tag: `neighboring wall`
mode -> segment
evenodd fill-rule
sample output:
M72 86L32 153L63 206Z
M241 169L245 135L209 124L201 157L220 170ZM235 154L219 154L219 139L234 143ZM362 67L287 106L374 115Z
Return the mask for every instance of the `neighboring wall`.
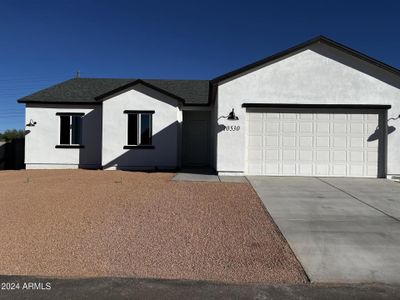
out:
M4 142L0 141L0 170L17 170L25 168L24 159L24 150L25 138L23 137L21 138L16 138L8 142Z
M6 151L7 143L5 142L0 141L0 170L4 170L6 167Z
M141 85L136 85L134 87L108 99L103 102L103 137L102 164L104 168L109 169L155 169L154 168L167 169L175 168L179 166L178 156L180 152L178 147L179 143L180 129L180 122L182 122L182 113L179 108L179 101ZM127 114L123 114L125 110L154 110L153 119L153 141L154 149L123 149L127 142Z
M224 116L233 108L240 120L236 121L219 120L219 124L226 125L237 125L241 126L241 131L221 131L217 136L217 172L245 172L245 129L246 110L240 106L244 103L278 103L325 104L389 104L393 106L388 112L388 118L397 117L400 113L400 77L332 48L321 45L315 45L306 50L281 60L262 67L254 71L222 84L218 88L218 110L217 117ZM388 136L388 175L400 174L400 157L399 153L400 141L400 120L390 120L388 124L396 129Z
M101 124L102 120L101 105L68 105L68 107L57 105L48 105L26 104L26 125L31 119L38 123L34 126L30 127L26 126L27 133L25 139L25 161L27 169L38 168L97 168L101 167ZM55 146L59 144L60 132L59 134L60 118L55 114L58 112L67 112L84 113L82 125L82 143L85 147L81 149L56 149Z

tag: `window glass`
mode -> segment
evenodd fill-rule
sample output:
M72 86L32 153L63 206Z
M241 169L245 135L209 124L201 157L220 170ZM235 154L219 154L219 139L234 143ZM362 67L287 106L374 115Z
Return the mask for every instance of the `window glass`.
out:
M138 115L136 114L128 114L128 145L137 145L138 143Z
M142 113L138 112L136 113L129 113L127 117L128 117L128 123L127 125L128 129L127 135L128 145L136 146L139 145L152 145L152 114L148 113Z
M72 138L71 140L72 144L81 144L81 123L82 119L81 116L72 116Z
M151 145L151 115L147 114L142 114L141 117L141 145Z
M60 116L60 144L70 144L70 116Z

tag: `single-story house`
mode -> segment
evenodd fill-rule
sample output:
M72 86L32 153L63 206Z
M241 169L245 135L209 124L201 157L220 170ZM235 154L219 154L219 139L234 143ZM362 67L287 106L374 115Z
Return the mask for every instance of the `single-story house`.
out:
M320 36L296 46L211 80L166 80L74 78L17 100L26 106L26 138L25 161L27 169L42 168L164 169L173 169L185 166L208 166L225 175L349 176L354 177L390 177L400 174L400 70L324 37Z

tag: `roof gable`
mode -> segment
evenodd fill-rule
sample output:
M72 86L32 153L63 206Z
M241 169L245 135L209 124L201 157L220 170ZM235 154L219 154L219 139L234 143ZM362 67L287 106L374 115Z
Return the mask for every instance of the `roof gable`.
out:
M334 41L323 36L317 36L317 37L278 53L232 71L217 77L211 80L212 85L217 85L241 76L262 67L267 64L294 54L299 52L316 44L320 43L334 48L338 50L346 53L352 56L354 56L366 62L390 72L400 77L400 70L395 68L375 59L350 48Z

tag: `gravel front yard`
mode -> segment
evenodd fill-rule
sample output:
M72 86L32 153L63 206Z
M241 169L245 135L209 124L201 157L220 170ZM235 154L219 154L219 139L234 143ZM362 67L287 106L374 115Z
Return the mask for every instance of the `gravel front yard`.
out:
M300 283L306 282L304 272L270 217L265 212L257 196L248 183L206 183L170 181L172 173L145 173L114 171L63 170L31 170L27 171L1 171L0 177L0 275L38 275L62 277L115 276L164 278L173 279L211 280L229 282Z

